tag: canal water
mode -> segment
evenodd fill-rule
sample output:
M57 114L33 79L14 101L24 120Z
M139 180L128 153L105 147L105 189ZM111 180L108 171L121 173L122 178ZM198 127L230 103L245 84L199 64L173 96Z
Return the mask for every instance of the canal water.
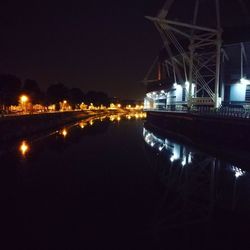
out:
M162 132L148 124L143 113L120 116L116 115L91 118L46 134L37 135L33 138L25 138L7 147L2 145L0 153L1 169L1 191L3 214L2 224L4 231L5 247L0 249L115 249L129 250L134 249L250 249L249 239L250 225L250 178L246 154L241 162L238 158L217 155L208 150L200 149L191 143L178 139L174 135Z

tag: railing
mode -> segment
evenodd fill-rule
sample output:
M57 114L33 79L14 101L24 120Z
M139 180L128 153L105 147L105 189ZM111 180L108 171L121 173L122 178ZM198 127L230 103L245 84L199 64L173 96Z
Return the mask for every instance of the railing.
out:
M198 107L190 109L189 109L186 107L168 107L164 109L145 109L145 111L165 112L184 112L192 114L200 115L215 116L220 117L237 118L246 119L250 119L250 109L240 108L226 107L222 107L217 109L210 107Z
M190 111L193 113L205 115L211 116L228 117L233 118L250 119L250 111L249 109L239 108L226 107L222 107L217 109L211 108L207 110L201 110L203 109L195 110Z

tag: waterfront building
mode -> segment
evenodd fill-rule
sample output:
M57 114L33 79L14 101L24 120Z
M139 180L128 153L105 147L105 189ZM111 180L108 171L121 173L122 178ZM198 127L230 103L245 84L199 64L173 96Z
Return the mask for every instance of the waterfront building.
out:
M145 78L147 89L144 101L144 106L145 110L155 111L177 111L232 108L248 109L250 106L250 69L249 65L250 53L250 22L245 20L244 12L236 0L234 5L227 6L227 1L204 1L200 6L198 0L190 2L190 12L193 19L192 21L185 19L185 16L181 17L179 21L174 20L173 16L177 18L179 10L174 9L176 1L167 1L163 8L156 17L147 17L156 27L160 34L164 44L164 48L160 52L150 70ZM229 15L228 13L230 6L235 13L233 25L227 22ZM210 17L205 21L207 9L211 9ZM152 78L153 73L156 77ZM172 8L175 15L173 15Z

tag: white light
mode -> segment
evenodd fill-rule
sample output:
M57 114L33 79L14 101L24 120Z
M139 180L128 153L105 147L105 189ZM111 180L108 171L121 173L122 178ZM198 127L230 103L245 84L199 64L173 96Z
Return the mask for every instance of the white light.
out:
M173 86L175 88L179 85L176 83L174 83Z
M190 81L186 81L185 84L186 88L188 88L190 83L188 82Z
M235 177L238 178L241 176L243 176L245 173L246 172L237 167L232 166L232 168L235 173Z
M161 90L161 93L164 94L165 93L164 90Z
M249 85L250 83L250 81L244 78L242 78L241 77L240 82L245 85Z
M173 155L170 159L171 162L174 162L175 159Z
M152 148L155 144L153 142L152 141L150 145L151 145Z
M184 166L186 165L186 157L184 157L182 163L181 162L182 166Z
M188 163L190 164L192 161L192 157L191 153L189 153L188 158Z

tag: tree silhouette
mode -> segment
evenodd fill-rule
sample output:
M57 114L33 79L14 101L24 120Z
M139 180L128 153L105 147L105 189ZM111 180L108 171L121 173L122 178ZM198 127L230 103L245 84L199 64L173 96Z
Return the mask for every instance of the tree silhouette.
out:
M71 89L70 89L68 94L69 102L73 105L71 106L76 106L77 104L81 104L84 100L84 94L81 89L77 88L73 88Z
M23 93L27 94L30 98L32 102L32 103L39 104L37 103L42 103L44 95L43 94L38 84L35 80L28 79L25 81L22 91L23 89Z
M85 96L85 102L88 104L92 103L98 105L102 105L100 104L107 105L109 102L109 98L107 94L103 92L93 91L89 91Z
M68 99L68 89L65 85L61 83L56 83L58 84L53 84L48 87L47 91L47 95L46 95L48 103L51 104L58 104L59 102L65 100L63 99Z
M11 105L15 105L18 103L18 99L20 92L22 84L20 79L14 75L7 74L3 74L1 75L0 76L0 102L3 107Z

